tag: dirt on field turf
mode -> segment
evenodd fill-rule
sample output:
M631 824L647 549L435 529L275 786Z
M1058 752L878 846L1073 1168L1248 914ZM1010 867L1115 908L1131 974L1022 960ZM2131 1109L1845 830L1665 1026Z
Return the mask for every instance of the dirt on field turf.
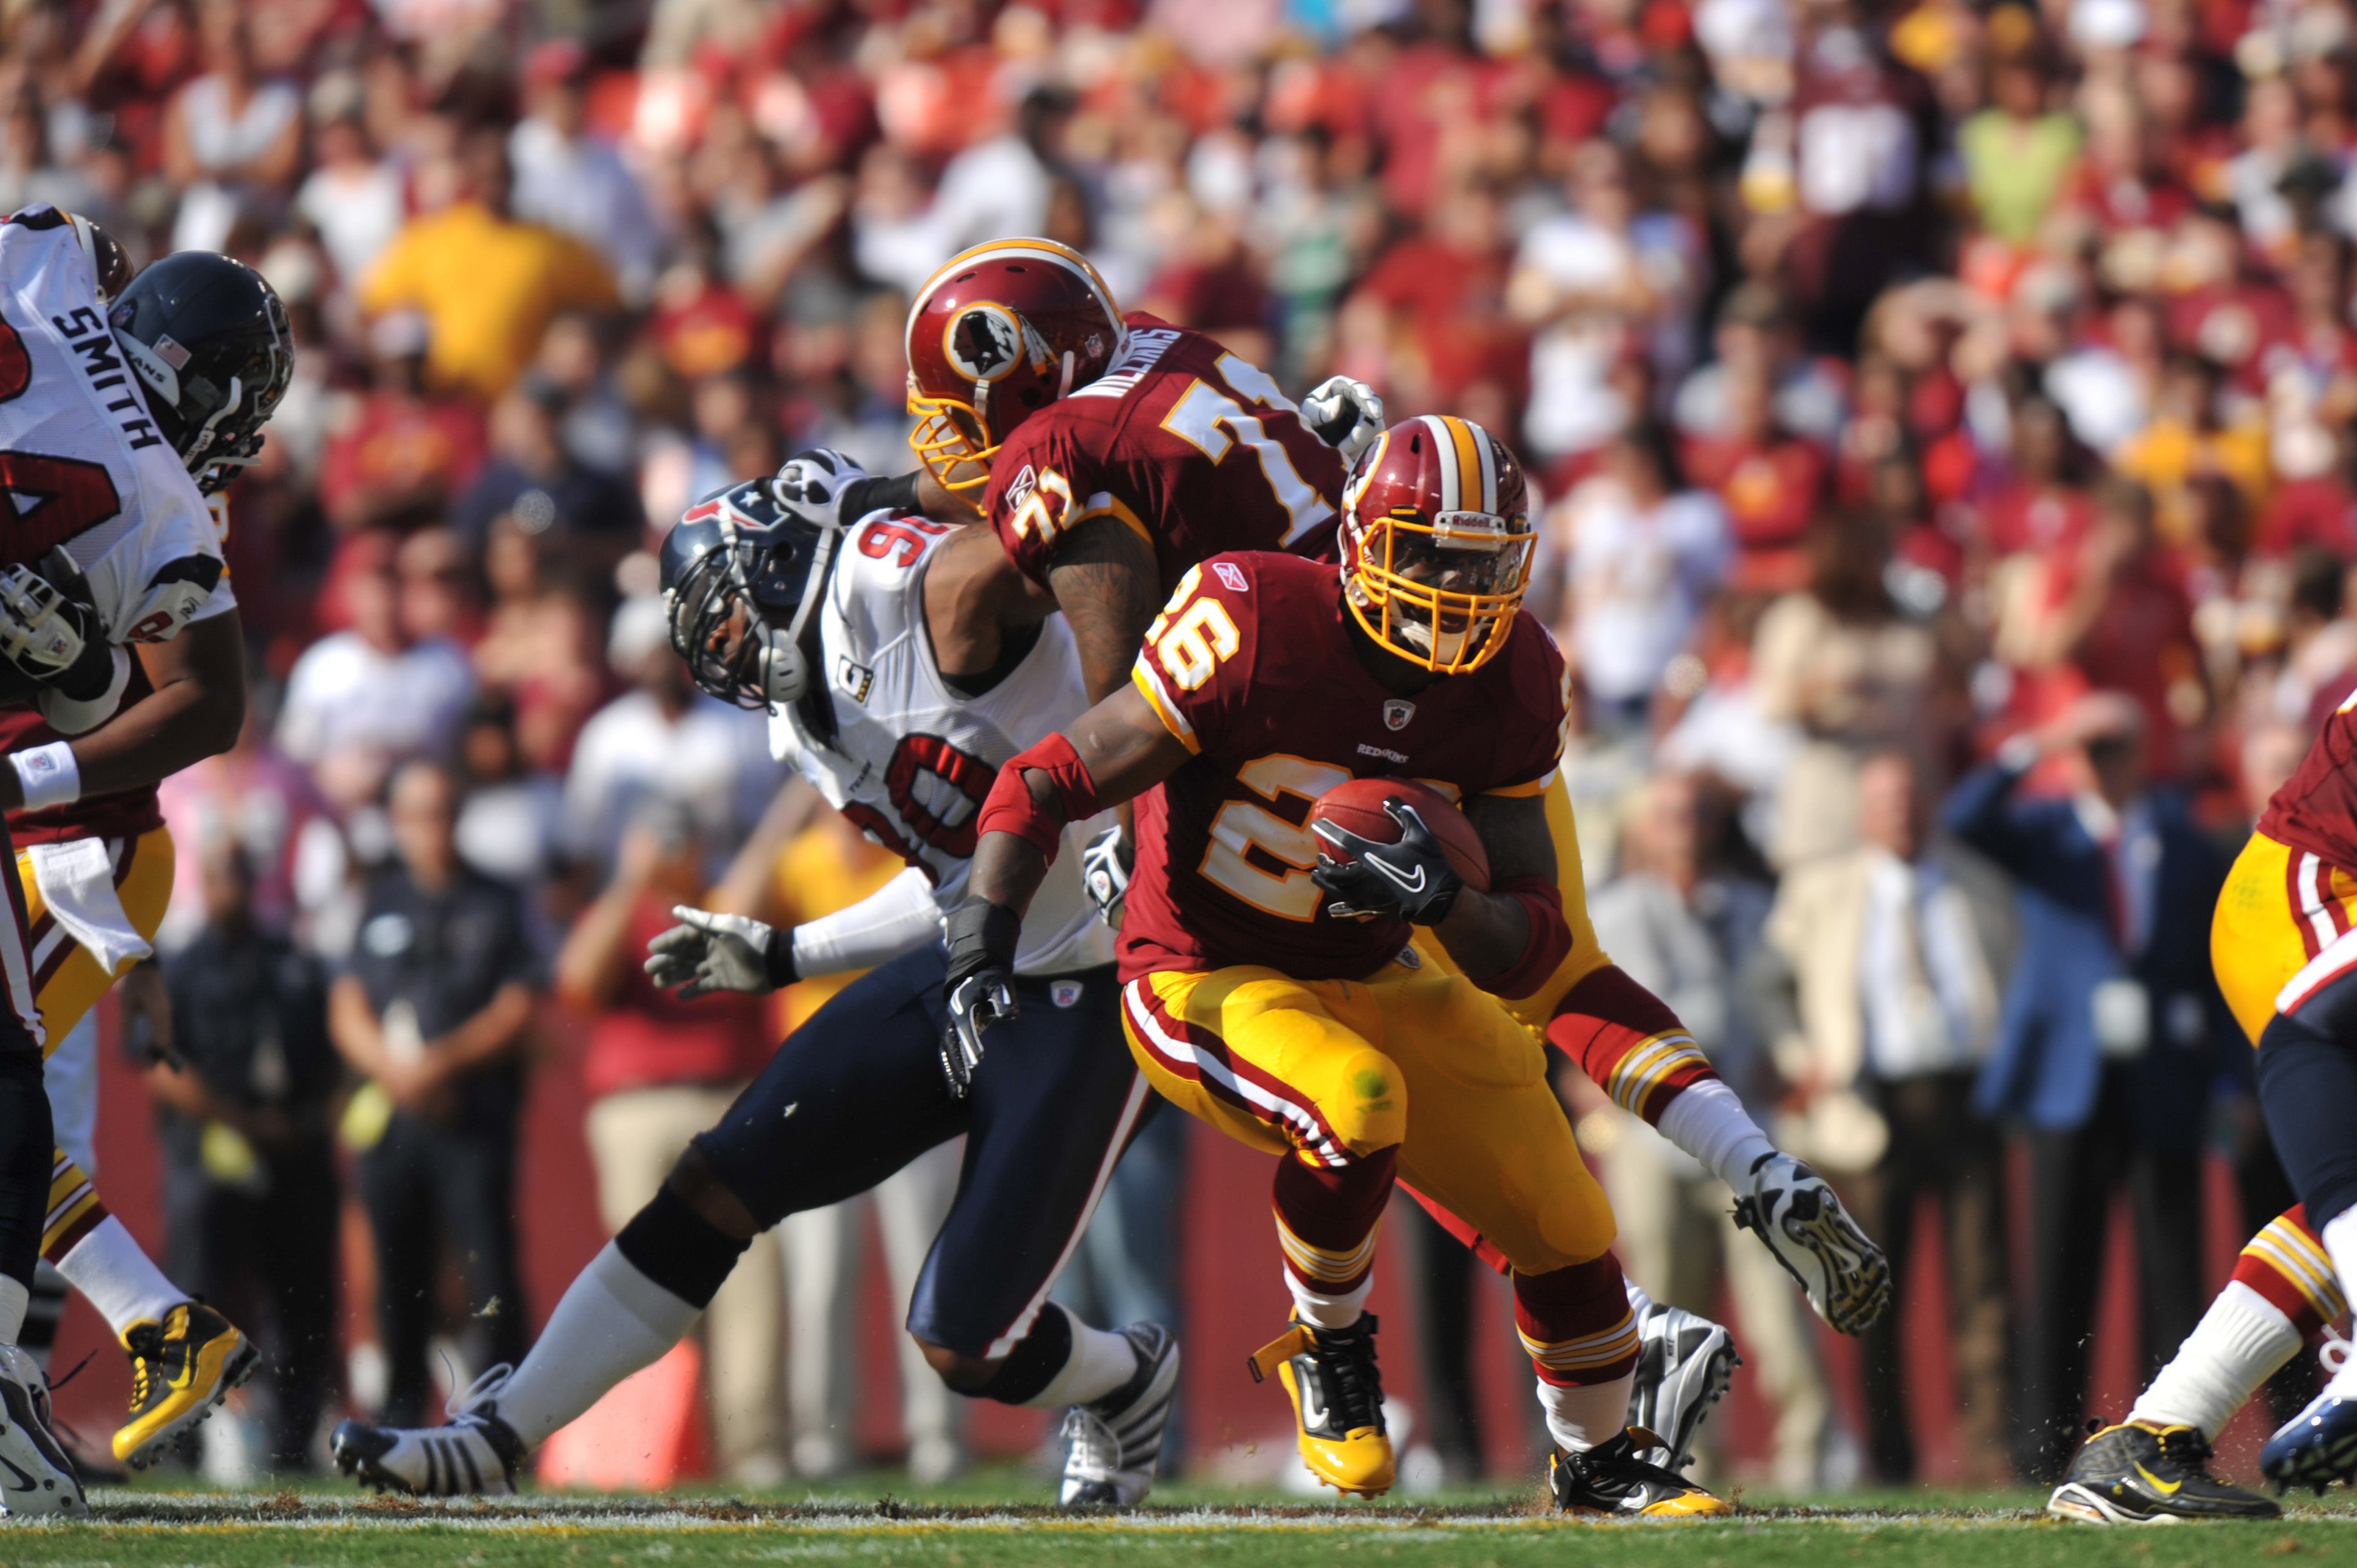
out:
M2133 1530L2092 1529L2046 1519L2031 1492L1963 1498L1881 1493L1846 1506L1753 1506L1731 1520L1656 1525L1564 1520L1515 1495L1441 1504L1178 1503L1079 1519L1034 1501L673 1497L635 1498L548 1496L436 1503L317 1491L221 1495L108 1490L94 1495L97 1520L83 1526L0 1522L0 1564L30 1568L422 1568L428 1563L488 1568L588 1568L659 1562L668 1568L842 1558L869 1568L952 1568L1179 1562L1219 1568L1337 1568L1336 1560L1398 1560L1405 1568L1835 1568L1887 1563L1950 1568L2261 1568L2255 1559L2357 1564L2357 1509L2344 1492L2324 1505L2295 1501L2282 1522Z

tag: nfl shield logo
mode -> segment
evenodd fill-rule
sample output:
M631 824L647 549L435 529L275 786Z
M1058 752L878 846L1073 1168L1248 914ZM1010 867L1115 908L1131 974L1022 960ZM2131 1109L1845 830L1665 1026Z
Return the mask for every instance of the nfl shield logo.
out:
M1388 729L1395 732L1405 728L1412 720L1415 712L1415 703L1407 700L1394 699L1384 702L1383 712L1383 720Z
M1069 980L1051 981L1050 996L1054 1005L1060 1009L1068 1009L1075 1005L1081 998L1083 988L1082 982Z

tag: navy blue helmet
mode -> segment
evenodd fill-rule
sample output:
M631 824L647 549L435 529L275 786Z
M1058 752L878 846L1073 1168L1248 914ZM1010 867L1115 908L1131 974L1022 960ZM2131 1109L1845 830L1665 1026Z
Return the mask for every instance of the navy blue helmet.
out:
M810 686L811 664L802 646L826 585L842 531L808 521L778 503L767 478L735 485L691 506L664 541L660 555L661 577L673 648L687 663L698 688L751 710L784 706L797 701Z

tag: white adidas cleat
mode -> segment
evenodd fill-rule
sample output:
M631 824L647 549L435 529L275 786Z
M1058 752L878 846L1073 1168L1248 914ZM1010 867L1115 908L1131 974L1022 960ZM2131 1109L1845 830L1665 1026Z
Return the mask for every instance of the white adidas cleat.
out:
M1801 1284L1813 1307L1834 1329L1857 1336L1880 1317L1891 1300L1891 1275L1886 1254L1855 1223L1830 1186L1806 1165L1778 1151L1760 1157L1751 1170L1752 1195L1737 1200L1735 1223L1755 1232L1783 1268Z
M1661 1303L1652 1303L1637 1316L1640 1352L1626 1423L1630 1429L1652 1431L1663 1440L1663 1446L1641 1450L1638 1458L1674 1473L1694 1463L1694 1439L1711 1406L1727 1392L1733 1369L1742 1365L1727 1328L1698 1315Z
M1170 1409L1178 1391L1180 1353L1177 1338L1159 1324L1140 1322L1121 1330L1137 1353L1138 1371L1126 1385L1089 1404L1071 1408L1061 1429L1070 1444L1058 1501L1062 1508L1135 1507L1151 1492Z
M351 1419L339 1424L330 1440L331 1450L340 1471L368 1487L424 1497L513 1494L517 1489L515 1477L525 1455L524 1444L497 1413L496 1397L504 1388L512 1369L504 1364L491 1369L448 1405L449 1423L442 1427L416 1429L380 1427Z
M49 1429L51 1415L46 1378L28 1354L14 1345L0 1346L0 1519L59 1517L86 1520L91 1516L84 1491L73 1464Z

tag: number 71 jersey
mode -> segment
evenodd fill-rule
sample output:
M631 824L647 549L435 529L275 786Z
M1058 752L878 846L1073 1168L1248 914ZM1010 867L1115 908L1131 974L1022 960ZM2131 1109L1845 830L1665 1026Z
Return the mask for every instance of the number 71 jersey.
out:
M936 663L922 609L925 572L952 528L918 517L878 511L854 526L842 542L820 615L822 667L835 728L832 737L815 734L801 706L771 712L772 754L793 767L866 836L923 872L944 915L962 901L982 805L1006 760L1075 720L1088 705L1070 628L1060 615L1048 618L1029 652L986 692L969 698L949 688ZM1113 962L1114 939L1081 884L1082 849L1114 818L1111 811L1067 827L1063 848L1025 918L1016 966L1021 974L1060 974Z
M106 635L114 643L167 641L188 621L222 612L235 604L224 579L219 524L175 450L158 431L98 303L94 274L68 220L43 206L0 221L0 488L8 504L0 510L0 566L34 564L59 544L85 575Z
M1083 523L1103 518L1138 532L1156 550L1164 591L1197 563L1223 551L1265 550L1323 557L1331 550L1344 472L1340 456L1301 424L1297 409L1270 377L1204 335L1132 311L1124 351L1101 378L1025 418L994 457L982 507L1012 561L1043 586L1060 537Z

